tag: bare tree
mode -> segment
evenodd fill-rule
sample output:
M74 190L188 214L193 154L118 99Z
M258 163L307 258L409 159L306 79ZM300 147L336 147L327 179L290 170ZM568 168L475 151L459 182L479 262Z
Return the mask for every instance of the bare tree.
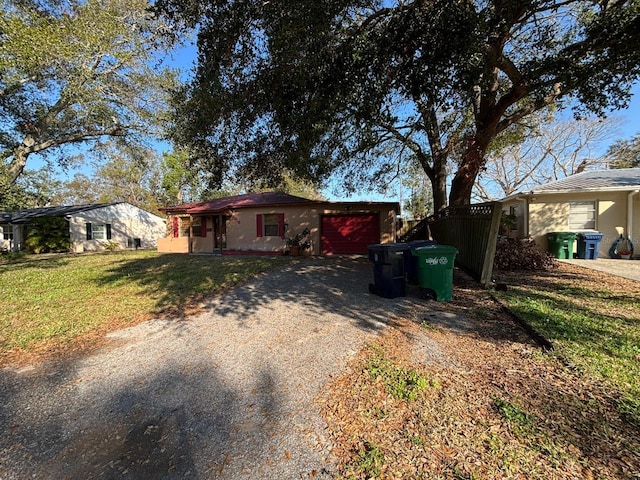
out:
M557 120L546 125L540 118L540 123L527 134L522 142L509 143L501 149L489 155L485 168L479 175L475 188L475 196L482 201L493 200L552 181L571 175L606 165L605 154L599 150L601 143L614 137L621 122L619 118L591 118L582 119Z

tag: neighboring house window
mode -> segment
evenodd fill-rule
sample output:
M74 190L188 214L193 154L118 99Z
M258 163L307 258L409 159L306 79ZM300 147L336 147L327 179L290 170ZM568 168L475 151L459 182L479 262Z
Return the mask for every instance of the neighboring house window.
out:
M596 201L582 201L580 202L569 202L569 231L590 230L596 230Z
M102 224L86 223L86 240L109 240L112 238L111 233L111 224Z
M1 240L6 240L8 241L13 240L13 229L12 225L6 224L0 226L0 233L2 236Z
M284 237L284 213L277 213L275 214L260 214L256 216L257 232L257 237L272 236Z

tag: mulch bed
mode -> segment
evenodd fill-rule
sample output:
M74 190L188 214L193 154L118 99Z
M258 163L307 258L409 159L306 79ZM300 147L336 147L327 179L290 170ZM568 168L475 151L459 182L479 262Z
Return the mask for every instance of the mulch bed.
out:
M446 303L429 303L410 318L400 319L370 346L361 351L344 374L332 382L319 400L333 440L335 454L340 460L340 476L345 478L514 479L640 479L640 429L626 422L616 407L616 393L596 381L585 379L551 354L546 353L510 315L470 278L456 270L453 301ZM431 379L415 400L399 399L389 394L383 378L372 376L367 369L372 357L381 353L406 371L411 370ZM562 264L558 269L543 274L505 274L500 280L508 283L560 281L567 276L586 282L603 281L603 275L594 276L577 267ZM623 288L638 288L633 282L610 277Z

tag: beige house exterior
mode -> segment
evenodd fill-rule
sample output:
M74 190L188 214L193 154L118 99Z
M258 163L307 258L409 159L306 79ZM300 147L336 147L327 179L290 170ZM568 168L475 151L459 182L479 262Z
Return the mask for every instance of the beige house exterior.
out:
M192 203L163 208L168 217L166 235L158 241L158 252L205 254L286 254L289 250L286 240L308 229L308 240L311 247L305 252L311 255L334 254L365 254L369 244L394 242L396 238L396 218L399 213L399 204L390 202L332 202L311 200L278 192L266 192L228 197L205 202Z
M514 194L501 200L503 211L516 215L516 223L508 236L523 238L531 237L544 250L548 250L547 233L556 232L599 232L603 234L599 250L599 257L608 258L610 248L621 235L635 241L640 241L640 168L630 168L591 172L584 172L535 188L531 191Z

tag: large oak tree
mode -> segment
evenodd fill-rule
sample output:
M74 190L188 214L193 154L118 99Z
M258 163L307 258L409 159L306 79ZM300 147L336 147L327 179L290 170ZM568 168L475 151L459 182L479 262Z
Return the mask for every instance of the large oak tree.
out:
M198 28L198 63L194 81L177 96L174 139L192 149L196 166L207 169L221 179L230 171L247 176L278 177L281 171L320 181L341 168L352 183L372 172L379 175L394 169L393 162L418 161L432 182L435 208L470 202L472 188L494 140L534 112L552 105L575 107L598 114L628 105L630 87L640 72L640 0L616 0L476 0L313 0L266 1L262 0L158 0L158 8L177 25ZM446 194L447 175L452 175L449 199Z
M162 38L158 33L162 26L150 11L148 0L0 0L2 11L0 15L0 184L9 185L15 182L27 164L29 156L35 154L50 155L66 146L92 142L100 139L149 134L153 129L157 114L167 103L163 90L174 86L174 74L158 65L157 49ZM55 160L64 165L66 158L62 155Z

